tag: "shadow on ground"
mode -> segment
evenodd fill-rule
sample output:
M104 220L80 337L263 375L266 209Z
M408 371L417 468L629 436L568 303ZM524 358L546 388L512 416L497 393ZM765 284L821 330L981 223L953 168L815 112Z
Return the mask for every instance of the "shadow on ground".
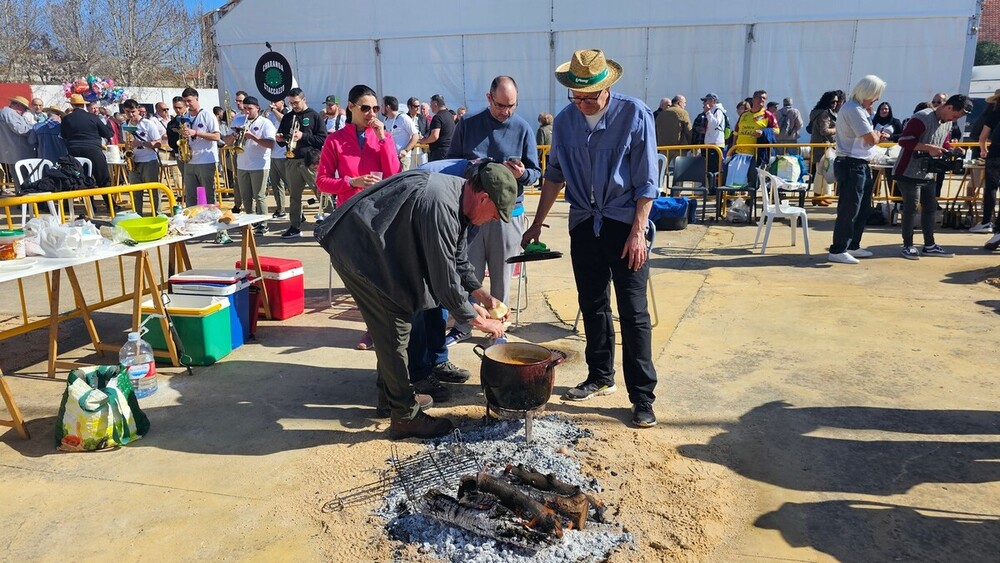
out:
M779 531L786 542L794 547L811 547L845 562L894 561L947 561L952 562L993 560L1000 551L1000 515L970 514L862 501L837 500L813 503L785 503L780 508L757 519L755 526Z
M1000 412L949 410L932 411L866 407L798 407L782 402L772 402L752 409L704 445L682 445L677 449L684 456L725 466L745 477L792 490L889 496L901 494L921 484L970 484L1000 481L1000 442L961 440L953 436L1000 436ZM829 501L814 503L789 503L757 520L757 527L779 530L791 546L810 546L845 561L931 560L940 561L988 560L1000 547L1000 514L991 515L950 513L945 511L862 501ZM862 438L841 437L866 432ZM884 433L871 439L869 431Z

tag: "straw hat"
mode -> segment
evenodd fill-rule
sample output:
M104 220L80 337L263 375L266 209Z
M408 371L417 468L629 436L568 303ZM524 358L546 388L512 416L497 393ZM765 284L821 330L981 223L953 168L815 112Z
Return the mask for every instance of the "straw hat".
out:
M621 78L623 71L621 66L616 62L606 58L601 50L591 49L575 51L570 61L557 67L555 74L558 82L570 89L583 92L595 92L600 91L612 85Z
M77 105L86 105L87 103L81 94L72 94L69 100L70 105L76 106Z
M986 99L986 103L993 105L997 105L997 102L1000 101L1000 89L996 89L994 94Z
M15 96L8 99L13 103L16 103L28 108L31 106L27 99L22 96Z
M65 112L61 109L57 107L53 106L48 106L43 109L44 112L52 113L61 116L63 116Z

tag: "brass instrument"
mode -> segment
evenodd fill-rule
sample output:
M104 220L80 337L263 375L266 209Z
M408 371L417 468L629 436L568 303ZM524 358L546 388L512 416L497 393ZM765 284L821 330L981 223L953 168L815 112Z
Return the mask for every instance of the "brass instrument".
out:
M182 120L180 122L180 127L176 130L179 134L179 138L177 142L177 160L183 163L190 162L192 155L190 144L190 139L187 134L189 129L188 124Z
M295 150L298 141L295 138L296 133L298 133L300 129L300 123L296 116L293 116L292 124L286 145L286 158L291 159L295 158L294 148Z
M247 139L246 137L246 133L257 119L256 117L254 120L244 125L244 127L237 129L234 134L234 140L233 144L235 154L241 154L244 152Z
M133 139L133 134L123 128L122 131L124 134L124 143L120 146L122 150L122 156L125 162L127 171L131 172L135 168L134 151L132 147Z

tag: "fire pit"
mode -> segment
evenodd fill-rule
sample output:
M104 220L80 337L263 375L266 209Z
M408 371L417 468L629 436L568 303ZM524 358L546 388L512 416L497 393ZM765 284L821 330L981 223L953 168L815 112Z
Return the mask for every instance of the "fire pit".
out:
M505 343L492 345L488 349L478 344L473 350L481 359L481 382L487 402L487 418L492 413L505 418L525 418L525 440L530 443L532 439L532 421L534 414L542 412L552 393L555 375L554 368L568 357L565 353L529 343Z

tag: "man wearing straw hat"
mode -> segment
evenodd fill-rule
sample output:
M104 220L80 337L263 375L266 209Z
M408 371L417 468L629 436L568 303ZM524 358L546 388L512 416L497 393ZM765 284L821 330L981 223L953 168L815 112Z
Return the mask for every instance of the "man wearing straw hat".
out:
M657 424L653 408L656 375L651 356L651 326L646 293L648 275L646 231L652 200L658 196L655 128L651 110L639 99L611 91L610 87L622 77L622 67L599 50L580 50L554 72L558 82L568 88L569 105L559 112L553 124L553 141L536 216L522 237L522 246L538 240L545 219L563 185L569 207L571 258L586 335L587 379L564 395L565 400L581 401L615 392L614 351L615 347L609 283L614 281L621 327L624 380L633 406L632 424L643 428Z
M10 104L0 111L0 162L7 165L12 181L17 185L17 178L13 168L15 163L20 160L35 157L35 151L28 141L28 135L35 121L27 119L26 113L29 106L28 100L21 96L16 96L9 99Z

